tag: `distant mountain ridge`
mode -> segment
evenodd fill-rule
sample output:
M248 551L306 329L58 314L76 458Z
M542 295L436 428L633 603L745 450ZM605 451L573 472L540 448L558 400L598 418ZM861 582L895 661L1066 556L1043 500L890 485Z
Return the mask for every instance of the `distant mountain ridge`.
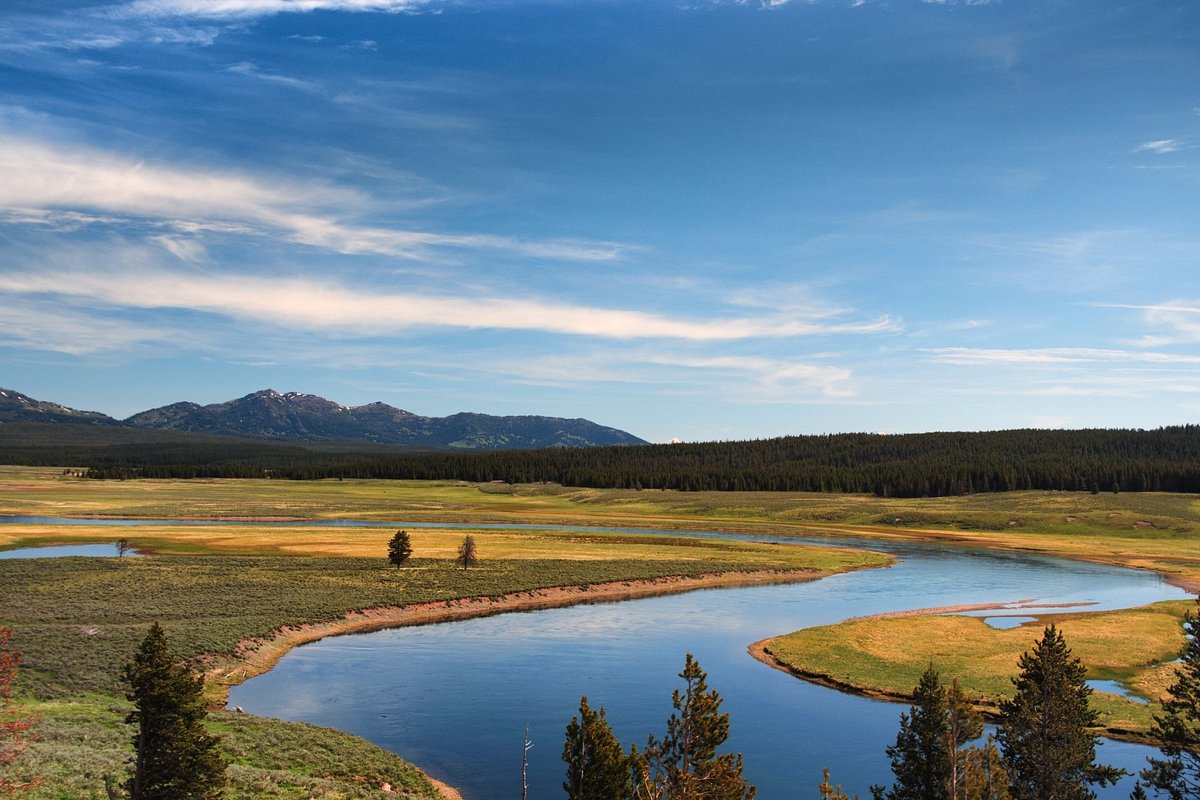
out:
M497 416L462 412L446 417L426 417L379 402L349 408L313 394L262 390L234 400L204 406L191 402L180 402L138 413L122 421L96 412L78 411L61 405L35 400L12 390L0 389L0 423L27 422L79 423L269 439L279 441L339 441L472 450L525 449L641 444L646 442L623 431L586 420L538 416Z
M51 402L35 400L14 390L0 388L0 423L32 422L39 423L73 423L115 425L121 424L116 420L99 412L81 411Z

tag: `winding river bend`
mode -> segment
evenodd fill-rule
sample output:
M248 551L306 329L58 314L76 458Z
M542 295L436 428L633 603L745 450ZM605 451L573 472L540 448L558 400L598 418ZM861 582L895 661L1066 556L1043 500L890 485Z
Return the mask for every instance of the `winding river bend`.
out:
M620 740L643 744L649 731L661 736L686 651L695 654L733 719L729 749L745 754L745 770L764 800L815 796L823 765L850 792L869 797L868 786L891 780L883 748L894 741L901 706L864 699L802 682L753 660L746 645L768 636L857 616L906 609L1029 599L1060 604L1087 603L1099 611L1189 596L1152 573L1046 557L915 542L818 538L808 542L888 551L901 559L894 567L835 576L810 583L706 590L679 595L514 614L326 639L292 651L271 671L231 690L230 704L258 714L312 722L356 733L409 758L437 777L461 789L466 800L498 800L518 794L523 731L528 724L534 746L529 755L530 798L561 798L563 730L585 693L593 706L603 706ZM1150 748L1105 740L1099 759L1136 772ZM1131 779L1098 793L1104 798L1127 798Z

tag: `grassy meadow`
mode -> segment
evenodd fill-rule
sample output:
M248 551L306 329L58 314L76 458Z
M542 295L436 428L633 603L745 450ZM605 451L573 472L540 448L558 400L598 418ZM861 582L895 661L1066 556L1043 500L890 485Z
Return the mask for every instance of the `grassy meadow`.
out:
M983 546L1056 554L1153 570L1184 585L1200 590L1200 496L1164 493L1017 492L934 498L897 499L858 495L752 492L737 493L577 489L548 484L518 485L425 481L328 480L305 482L261 480L169 480L95 481L64 476L59 468L0 468L0 514L214 519L229 518L401 520L431 522L516 522L536 524L744 530L771 536L812 533L933 538ZM87 531L72 528L27 530L0 528L0 548L54 541L110 541L111 530ZM260 543L238 535L212 531L213 547L247 548ZM326 555L352 555L348 538L333 534L320 552ZM152 531L131 528L125 534L137 544ZM268 550L281 551L283 546L267 542Z
M122 719L127 709L117 677L152 620L161 622L179 653L205 666L241 657L239 645L303 624L336 621L350 611L459 598L486 598L534 589L751 570L809 570L813 575L886 564L886 557L840 550L781 548L770 543L793 533L923 538L1100 560L1158 571L1185 585L1200 586L1200 499L1190 495L1033 492L901 500L855 495L596 490L556 486L383 481L161 480L91 481L46 468L0 467L0 514L165 520L150 526L15 524L0 526L0 548L127 539L135 547L163 558L0 560L0 624L15 628L14 646L26 657L21 697L40 715L39 735L18 766L47 779L32 798L103 797L103 777L119 775L130 753ZM1040 626L999 632L972 618L913 618L856 622L799 632L794 651L778 639L771 649L798 669L885 694L906 694L932 656L929 646L949 642L969 656L943 667L947 678L956 674L985 702L994 702ZM211 716L231 758L232 797L385 797L383 783L414 797L431 797L428 782L397 757L340 732L219 712ZM1165 670L1150 668L1178 651L1180 603L1159 608L1054 617L1097 677L1120 678L1151 698L1170 680ZM624 526L662 529L662 535L409 528L415 555L411 566L395 569L383 560L393 528L177 525L172 520L333 520ZM1129 700L1097 694L1110 728L1143 730L1148 709ZM762 542L708 541L671 534L673 529L735 530L761 534ZM482 563L466 573L450 561L467 531L476 536Z
M766 543L696 540L665 533L659 536L523 531L411 529L414 559L402 569L386 563L386 545L393 528L220 527L199 525L103 526L52 524L0 526L0 549L56 543L111 542L119 538L162 557L35 559L0 560L0 624L14 628L13 646L24 655L21 696L28 710L39 715L38 737L15 766L19 775L42 775L44 783L29 795L34 798L104 797L104 780L118 780L131 753L119 675L153 620L161 622L175 650L202 667L238 658L240 643L268 638L282 629L338 620L351 611L466 598L491 598L527 590L750 571L804 571L812 576L889 563L884 555L817 548L782 548ZM549 521L495 486L329 482L97 482L65 477L60 470L0 469L0 514L136 516L144 518L328 517L411 518L415 508L445 508L467 520ZM341 732L220 712L210 718L231 760L232 798L433 797L425 777L397 757ZM482 562L464 572L451 561L466 532L474 534Z
M1185 644L1181 621L1186 611L1195 611L1195 602L1171 601L1129 610L1043 615L1012 629L994 629L977 616L945 615L868 618L802 630L768 640L764 648L782 667L807 678L871 695L895 698L908 697L929 663L937 667L946 683L955 677L980 709L995 713L1000 700L1013 694L1011 678L1019 672L1018 659L1039 640L1046 624L1056 624L1074 655L1084 662L1090 679L1119 681L1144 700L1159 700L1173 681L1175 660ZM1100 714L1100 723L1109 733L1126 736L1144 734L1158 706L1095 690L1091 703Z

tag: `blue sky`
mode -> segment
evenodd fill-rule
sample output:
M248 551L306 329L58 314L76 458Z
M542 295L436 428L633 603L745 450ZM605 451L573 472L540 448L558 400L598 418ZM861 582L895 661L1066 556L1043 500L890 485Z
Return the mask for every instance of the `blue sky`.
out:
M801 0L766 2L560 0L7 0L0 9L0 386L117 417L176 401L219 402L263 388L310 392L350 405L379 400L428 416L464 411L586 417L655 441L734 439L845 431L979 430L1018 427L1151 427L1200 421L1200 5L1192 0Z

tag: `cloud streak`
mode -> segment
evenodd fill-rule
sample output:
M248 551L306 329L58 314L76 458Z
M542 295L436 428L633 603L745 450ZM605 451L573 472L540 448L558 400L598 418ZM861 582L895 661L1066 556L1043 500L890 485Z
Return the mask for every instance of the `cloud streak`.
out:
M853 333L868 334L894 330L894 325L887 317L865 322L825 323L775 315L719 319L691 320L635 311L501 297L459 297L357 290L331 282L222 275L205 276L154 271L141 271L112 275L69 271L0 275L0 290L16 295L55 296L99 303L114 308L191 310L297 329L368 335L394 334L414 328L446 328L532 331L623 340L660 338L708 342Z
M1148 152L1155 154L1165 154L1177 152L1186 149L1187 145L1182 140L1174 139L1165 139L1144 142L1136 147L1134 151L1136 153Z
M1031 348L997 349L949 347L922 350L941 363L966 366L992 366L1003 365L1026 366L1075 365L1121 362L1144 364L1179 365L1200 364L1200 356L1094 348Z
M225 19L245 19L287 13L309 13L318 11L369 12L397 13L417 11L429 5L428 0L136 0L116 6L110 13L121 18L162 18L189 17L218 20Z
M92 148L55 145L0 133L0 214L44 214L73 211L88 215L165 221L179 227L215 224L241 226L244 230L277 235L296 243L346 254L377 254L409 259L431 258L435 250L460 249L504 251L531 257L579 261L611 261L636 248L617 243L555 239L538 241L486 234L452 234L355 224L337 212L368 214L376 203L362 193L338 187L263 178L226 171L157 165Z

